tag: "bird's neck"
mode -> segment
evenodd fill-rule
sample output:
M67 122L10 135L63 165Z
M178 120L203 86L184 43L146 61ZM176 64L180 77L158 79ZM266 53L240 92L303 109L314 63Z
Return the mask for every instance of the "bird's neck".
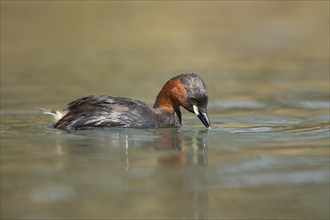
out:
M187 94L184 86L179 78L172 78L165 84L157 96L155 101L154 108L163 110L167 112L175 112L177 115L181 123L181 118L180 105L183 106L186 104L186 100Z

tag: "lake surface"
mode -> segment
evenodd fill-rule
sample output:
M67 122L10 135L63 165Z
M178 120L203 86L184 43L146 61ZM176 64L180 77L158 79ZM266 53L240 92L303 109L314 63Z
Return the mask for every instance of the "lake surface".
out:
M1 1L1 219L179 219L329 219L329 135L330 127L329 108L329 1L269 1L199 2L181 1L177 2L49 1ZM105 94L139 99L151 105L164 83L175 74L195 71L203 78L209 90L209 115L212 128L206 129L195 115L183 110L183 125L177 128L155 129L133 129L111 128L72 132L64 132L51 128L52 117L40 113L39 108L63 109L71 100L92 94Z

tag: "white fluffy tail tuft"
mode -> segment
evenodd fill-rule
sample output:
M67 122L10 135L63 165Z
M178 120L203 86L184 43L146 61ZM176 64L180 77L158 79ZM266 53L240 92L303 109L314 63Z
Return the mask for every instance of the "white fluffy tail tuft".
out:
M65 111L61 111L48 109L40 108L40 110L41 110L43 114L48 114L54 116L54 118L56 122L60 120L66 113Z

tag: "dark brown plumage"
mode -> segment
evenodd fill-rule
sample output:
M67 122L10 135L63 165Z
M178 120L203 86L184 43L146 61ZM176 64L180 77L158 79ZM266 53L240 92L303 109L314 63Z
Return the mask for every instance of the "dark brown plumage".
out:
M96 127L115 127L146 128L173 127L181 124L181 118L180 105L191 112L195 113L205 126L209 128L210 124L207 114L207 107L208 99L206 86L200 77L193 73L191 74L182 74L168 80L158 95L153 108L142 102L133 99L118 97L114 97L102 95L98 96L89 96L78 99L70 103L60 119L55 123L54 127L63 130L69 130L86 129Z

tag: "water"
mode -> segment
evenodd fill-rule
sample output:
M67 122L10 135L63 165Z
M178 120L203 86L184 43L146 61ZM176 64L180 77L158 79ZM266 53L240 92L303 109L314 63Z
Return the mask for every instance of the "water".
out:
M124 2L1 2L1 219L114 219L122 218L251 219L329 219L329 134L330 128L329 101L328 2L274 2L233 2L146 2L142 3ZM151 104L164 82L175 74L193 71L199 73L208 87L210 101L208 110L212 129L205 129L197 117L183 110L183 126L177 128L155 129L127 129L109 128L68 133L53 129L49 115L40 115L39 107L61 109L71 100L90 94L104 94L137 98Z

